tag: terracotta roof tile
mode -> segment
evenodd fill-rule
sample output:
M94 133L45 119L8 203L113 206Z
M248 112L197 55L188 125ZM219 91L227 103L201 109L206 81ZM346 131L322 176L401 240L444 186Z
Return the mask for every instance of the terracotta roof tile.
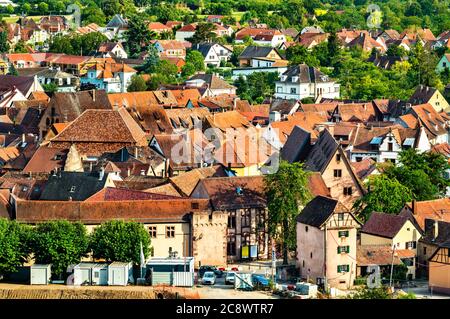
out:
M110 187L106 187L101 190L84 201L87 202L116 201L123 201L146 200L152 200L173 199L177 199L177 197L166 195L157 194L148 192L126 189L116 188Z
M104 152L114 152L123 147L129 145L144 146L147 142L145 134L139 126L124 108L120 108L118 111L112 110L86 110L82 115L72 122L61 132L51 140L50 147L58 147L67 148L67 145L76 144L81 154L94 155L100 155Z
M86 202L64 201L29 201L21 200L17 201L16 219L20 222L31 223L38 223L50 220L54 220L63 219L71 221L79 221L86 224L99 224L109 220L131 220L139 222L187 221L186 219L189 214L197 212L207 211L209 206L208 200L202 199L172 199L168 200L143 200L121 201ZM195 202L199 208L193 208Z
M40 146L34 154L23 170L24 173L50 173L51 171L55 171L55 169L60 169L64 167L65 162L68 151L68 149L51 148L47 146Z
M399 257L398 252L400 250L396 250L397 254L395 254L393 259L393 252L391 246L370 245L365 246L357 246L357 262L358 266L380 265L392 265L390 264L398 265L403 264Z
M360 232L382 237L391 238L396 236L406 222L407 222L408 218L404 216L398 215L373 212L361 230Z
M170 180L171 184L177 189L179 193L185 196L189 197L194 189L197 185L200 180L211 177L225 177L226 174L222 166L218 165L212 166L214 167L197 168L177 176L171 177Z
M441 221L450 222L450 198L444 198L440 199L425 201L415 202L415 210L413 212L413 205L412 203L406 203L405 206L411 211L414 213L412 215L423 231L425 228L425 219L431 219Z
M144 191L153 193L158 194L169 195L177 197L181 197L180 193L178 192L172 184L168 183L163 185L151 188L144 190Z

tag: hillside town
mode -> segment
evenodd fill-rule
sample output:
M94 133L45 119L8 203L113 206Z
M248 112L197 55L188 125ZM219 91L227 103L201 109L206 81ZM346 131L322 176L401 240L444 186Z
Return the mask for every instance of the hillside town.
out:
M428 13L426 1L401 2L406 13L397 23L389 1L376 11L366 11L366 0L355 9L329 1L314 1L288 0L251 6L231 1L204 4L125 1L121 10L102 9L94 2L83 1L82 16L65 11L65 3L0 3L0 200L0 289L16 285L188 287L203 298L244 298L233 290L259 292L248 298L381 298L385 299L450 297L450 1Z

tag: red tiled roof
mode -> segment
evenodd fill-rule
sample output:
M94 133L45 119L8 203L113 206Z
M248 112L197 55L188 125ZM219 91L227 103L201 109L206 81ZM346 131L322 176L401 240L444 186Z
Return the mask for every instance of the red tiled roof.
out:
M383 213L373 212L370 216L369 220L365 223L360 232L382 237L392 238L396 236L408 219L407 217L399 215L389 214Z
M40 201L18 200L17 204L16 217L17 221L25 223L38 223L53 220L57 220L62 219L70 221L79 221L86 224L99 224L111 220L131 220L140 222L185 221L187 216L193 212L201 212L210 210L208 200L204 199L173 199L155 200L109 201L96 202L66 201ZM195 202L199 207L194 206Z
M443 198L439 199L426 201L415 202L415 206L413 209L413 203L406 203L405 206L413 213L412 215L422 230L425 230L425 219L431 219L441 221L450 222L450 198Z
M40 146L37 150L27 164L23 170L24 173L50 173L51 171L55 171L55 169L60 169L64 167L65 162L68 151L67 149L52 148L47 146Z
M145 200L153 200L174 199L178 199L178 197L166 195L157 194L153 193L134 190L120 188L106 187L101 190L84 201L87 202L112 201L122 201Z

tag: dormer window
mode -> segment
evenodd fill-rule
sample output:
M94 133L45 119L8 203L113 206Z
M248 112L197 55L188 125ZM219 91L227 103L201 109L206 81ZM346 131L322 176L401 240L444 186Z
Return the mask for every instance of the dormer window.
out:
M298 81L299 77L297 76L292 76L292 82L294 83Z
M75 192L76 188L76 186L72 186L70 189L71 194L72 193Z
M288 76L282 75L281 77L281 81L286 81L287 77Z

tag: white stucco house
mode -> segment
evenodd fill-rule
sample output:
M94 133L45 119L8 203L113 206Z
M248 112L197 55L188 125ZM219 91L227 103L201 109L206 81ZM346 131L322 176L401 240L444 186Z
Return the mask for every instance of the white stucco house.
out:
M280 77L279 81L275 81L275 93L273 97L283 99L295 99L299 100L310 97L315 99L319 97L334 99L340 97L340 85L317 69L304 64L290 66Z
M131 81L131 78L137 71L125 64L106 62L102 63L98 63L90 68L88 70L85 76L80 79L81 84L91 84L95 85L99 89L104 89L108 93L120 93L127 92L127 88Z
M220 44L216 43L201 43L193 45L192 49L199 51L203 55L204 59L205 66L212 65L217 67L220 66L221 61L229 61L232 54L232 50Z

